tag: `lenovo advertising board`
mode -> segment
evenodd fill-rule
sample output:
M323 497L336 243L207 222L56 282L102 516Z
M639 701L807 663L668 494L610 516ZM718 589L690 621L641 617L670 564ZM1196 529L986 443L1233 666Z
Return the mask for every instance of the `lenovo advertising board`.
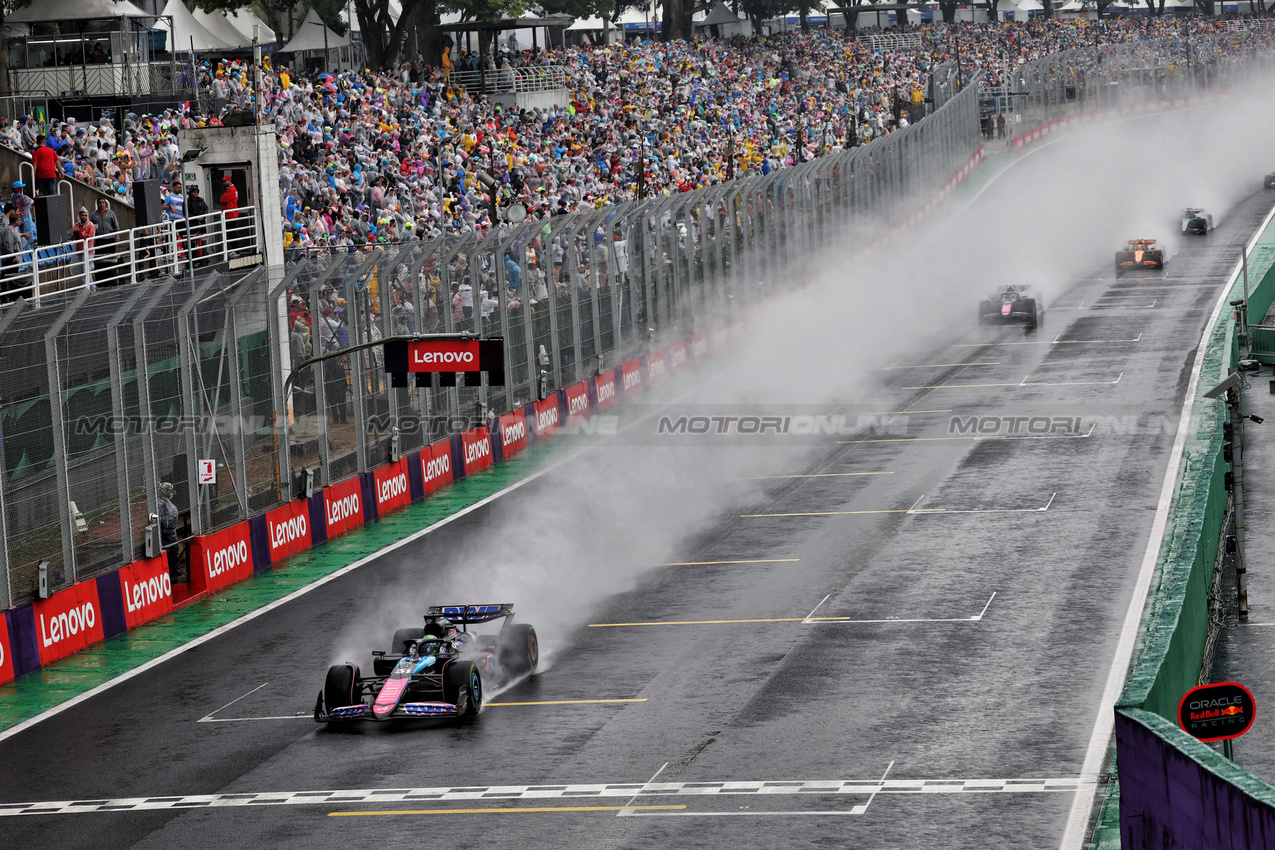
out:
M158 557L135 562L118 570L126 628L131 629L171 612L173 606L172 587L166 553Z
M364 520L361 479L357 477L330 486L324 489L325 517L328 540L336 537L362 525Z
M590 415L588 393L586 384L582 382L565 389L564 392L567 404L567 426L575 425L588 419Z
M492 465L493 459L490 428L482 426L461 433L465 476L471 475Z
M392 511L405 507L410 504L411 496L408 479L406 458L395 462L379 468L374 471L375 490L378 516L382 517Z
M312 531L310 525L310 514L307 500L299 499L269 511L266 515L266 527L268 539L270 563L274 564L292 555L309 549L313 544Z
M14 679L14 668L9 629L8 612L0 612L0 685Z
M441 487L451 483L454 477L451 464L450 441L444 440L420 451L420 460L422 475L423 491L426 496Z
M553 435L561 428L560 411L557 392L546 399L536 402L534 406L535 418L535 429L537 440Z
M215 591L252 576L254 567L251 551L249 522L244 522L212 534L194 538L191 543L190 556L191 589L194 593Z
M626 398L631 394L637 393L641 391L643 386L640 360L634 359L623 364L622 369L622 373L623 391Z
M526 417L521 409L500 417L499 424L503 459L507 461L527 448L528 433Z
M103 621L95 580L89 580L65 589L44 600L38 600L33 604L40 666L46 666L104 638Z
M594 380L597 403L597 410L601 412L607 410L617 402L617 394L614 370L609 370L602 375L596 376Z

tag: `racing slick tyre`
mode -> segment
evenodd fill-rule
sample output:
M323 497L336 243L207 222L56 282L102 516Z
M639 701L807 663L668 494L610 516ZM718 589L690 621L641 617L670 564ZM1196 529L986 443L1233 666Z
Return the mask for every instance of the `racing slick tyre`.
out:
M1264 188L1270 188L1275 187L1275 175L1267 175L1263 181Z
M538 640L533 626L529 624L516 623L509 626L501 636L498 652L498 657L501 667L509 676L514 677L534 674L538 664Z
M357 704L361 701L360 674L358 666L348 662L330 667L325 680L324 691L324 703L329 713L336 708Z
M463 699L465 704L459 716L463 718L472 718L479 713L484 695L481 674L475 662L455 660L448 664L444 672L443 697L445 701L459 706Z
M979 304L978 322L980 326L985 326L989 324L988 315L992 312L991 301L981 301Z
M1126 261L1126 257L1123 253L1117 252L1115 255L1115 271L1116 275L1120 275L1122 271L1122 263Z
M1024 307L1029 316L1027 325L1027 329L1032 330L1039 326L1039 310L1035 299L1025 299Z

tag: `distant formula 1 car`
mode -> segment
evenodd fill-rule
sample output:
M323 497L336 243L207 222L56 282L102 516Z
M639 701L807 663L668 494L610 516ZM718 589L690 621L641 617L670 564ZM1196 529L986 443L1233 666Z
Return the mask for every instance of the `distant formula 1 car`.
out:
M1181 226L1182 232L1192 234L1205 235L1213 228L1213 217L1200 208L1187 208L1182 212Z
M1263 182L1264 188L1270 188L1275 187L1275 172L1272 172L1265 175Z
M363 677L358 666L349 662L330 667L315 706L314 720L323 723L353 720L385 721L390 719L444 717L470 718L477 715L483 702L485 682L497 686L535 672L538 662L538 641L532 625L513 623L513 604L482 605L429 607L423 627L409 627L396 630L389 651L373 651L373 677ZM467 627L500 619L505 621L498 635L474 635Z
M1043 325L1044 311L1035 299L1026 297L1022 294L1030 287L1026 285L1008 285L1000 292L979 303L978 316L980 325L999 325L1022 324L1031 329Z
M1123 271L1146 268L1162 269L1165 261L1162 249L1156 248L1156 239L1137 239L1129 241L1127 249L1115 253L1115 268L1117 276Z

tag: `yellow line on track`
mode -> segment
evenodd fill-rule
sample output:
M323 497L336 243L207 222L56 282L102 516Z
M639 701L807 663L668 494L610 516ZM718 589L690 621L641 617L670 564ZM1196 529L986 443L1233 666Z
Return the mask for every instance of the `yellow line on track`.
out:
M816 477L834 477L857 476L896 474L892 471L885 471L883 472L862 472L840 473L799 474L791 475L761 476L750 477L743 480L763 480Z
M908 386L901 388L907 390L932 389L969 388L1021 387L1044 385L1049 385L1043 382L1022 382L1018 383L995 383L973 384L953 384L918 386Z
M386 816L405 815L445 815L468 814L510 814L588 812L647 810L685 810L687 805L647 805L645 806L580 806L558 807L492 808L409 810L331 812L327 816L334 817Z
M893 509L871 510L811 512L771 513L739 515L743 518L816 516L845 515L891 514L904 513L924 513L947 512L942 508L935 508L925 509L918 508L914 509Z
M909 442L920 441L939 441L962 440L1005 439L1008 435L979 435L973 436L932 437L926 438L919 437L903 438L881 438L856 440L836 441L840 444L873 443Z
M606 703L635 703L646 702L648 698L625 698L623 699L596 699L574 700L538 701L518 702L505 702L487 703L486 707L536 706L547 705L601 704Z
M709 565L743 564L756 563L783 563L800 561L800 558L786 558L784 559L763 559L741 560L727 560L695 562L677 562L664 564L663 566L686 566Z
M1000 365L1000 362L968 362L964 363L950 363L928 364L883 367L882 371L905 369L940 368L967 366L983 366Z

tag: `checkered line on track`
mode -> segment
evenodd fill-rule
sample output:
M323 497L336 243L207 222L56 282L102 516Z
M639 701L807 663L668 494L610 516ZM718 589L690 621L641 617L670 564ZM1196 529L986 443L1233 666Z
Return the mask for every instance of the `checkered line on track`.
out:
M624 798L662 796L714 796L738 794L767 795L818 794L869 794L1036 793L1076 791L1082 783L1077 778L1023 778L1019 779L932 779L679 782L608 784L371 789L246 793L11 803L0 803L0 818L5 816L165 810L243 806L411 803L417 801L444 802L459 801Z

